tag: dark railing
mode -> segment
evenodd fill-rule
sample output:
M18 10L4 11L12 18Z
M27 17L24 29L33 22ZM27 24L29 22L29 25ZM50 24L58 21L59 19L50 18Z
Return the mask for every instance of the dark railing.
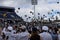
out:
M15 8L11 7L0 6L0 11L9 12L14 12L15 10Z

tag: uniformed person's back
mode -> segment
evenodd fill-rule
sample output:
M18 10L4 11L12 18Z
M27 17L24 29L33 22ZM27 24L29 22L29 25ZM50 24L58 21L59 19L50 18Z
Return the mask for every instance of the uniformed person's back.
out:
M43 30L45 30L43 32L39 34L42 38L42 40L52 40L52 38L51 34L48 33L47 30L48 32L48 27L47 26L43 26L42 29Z
M18 39L19 40L28 40L29 36L29 34L26 30L26 27L22 25L21 30L23 32L19 33L18 32L19 36L17 37Z

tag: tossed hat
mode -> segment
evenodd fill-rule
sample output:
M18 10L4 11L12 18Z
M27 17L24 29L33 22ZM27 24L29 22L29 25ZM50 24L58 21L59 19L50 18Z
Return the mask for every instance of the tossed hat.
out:
M47 30L50 29L46 26L43 26L42 29L43 30Z

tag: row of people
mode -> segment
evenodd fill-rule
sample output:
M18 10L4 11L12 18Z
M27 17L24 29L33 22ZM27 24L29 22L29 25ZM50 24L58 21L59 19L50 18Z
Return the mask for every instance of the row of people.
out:
M31 33L27 32L29 31L27 30L25 25L21 25L21 27L13 26L15 27L13 27L9 25L8 27L3 28L3 30L0 30L0 40L60 40L60 34L55 34L54 32L54 35L51 29L49 32L49 28L46 26L42 26L42 32L41 33L38 31L40 30L35 27L32 27L32 29Z

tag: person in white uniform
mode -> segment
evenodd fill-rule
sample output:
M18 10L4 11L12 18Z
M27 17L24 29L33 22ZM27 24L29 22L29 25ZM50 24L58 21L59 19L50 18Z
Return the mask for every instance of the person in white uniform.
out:
M17 33L12 32L13 30L13 28L11 27L8 28L10 31L11 29L10 34L8 38L8 40L18 40L17 37L19 37L19 33L15 34Z
M6 38L6 40L12 40L14 38L11 37L13 33L12 34L13 27L9 26L8 26L8 31L5 32Z
M60 40L60 29L59 27L58 36L58 40Z
M2 31L4 34L7 30L8 26L6 24Z
M42 28L43 32L39 34L41 36L42 40L52 40L52 38L51 34L48 33L48 29L50 29L46 26L43 26Z
M21 27L22 31L17 38L19 39L17 40L28 40L29 38L29 34L26 30L26 26L21 25L23 26Z

